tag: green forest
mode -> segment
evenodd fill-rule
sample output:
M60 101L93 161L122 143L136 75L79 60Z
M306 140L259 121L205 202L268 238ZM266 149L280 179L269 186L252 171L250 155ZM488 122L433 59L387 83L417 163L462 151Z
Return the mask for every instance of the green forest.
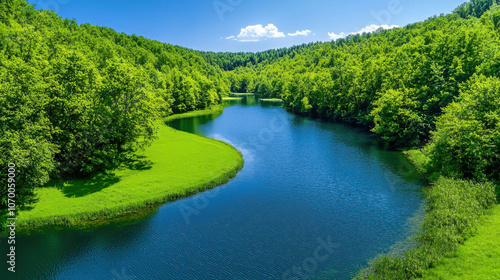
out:
M127 156L151 144L158 132L158 122L170 115L207 109L218 104L231 93L254 93L260 98L280 98L284 107L295 114L366 127L397 148L405 151L433 186L428 191L428 212L424 225L425 233L419 237L420 247L408 252L404 258L382 258L370 269L359 275L359 279L386 279L387 274L398 279L420 277L442 257L448 255L472 235L482 216L495 205L500 193L500 28L500 9L495 0L473 0L458 7L453 13L440 15L400 28L352 36L334 41L313 43L256 53L218 53L197 51L115 31L110 29L59 17L55 12L38 10L21 0L7 0L0 3L0 167L14 161L18 170L17 197L24 206L32 203L34 190L57 178L66 177L82 178L119 165ZM7 208L7 188L0 188L1 209ZM6 176L1 176L0 184L9 184Z
M191 50L145 39L138 36L121 34L107 28L94 26L60 18L54 12L36 10L22 0L8 0L0 3L0 146L0 165L5 166L10 162L15 162L18 170L17 192L21 203L30 203L34 188L42 186L51 179L63 176L84 176L116 166L128 154L150 144L155 137L158 120L173 113L205 109L220 103L221 97L229 93L228 84L221 68L206 63L204 59ZM6 189L2 188L2 209L6 206ZM6 177L2 177L2 184L7 185Z
M225 73L232 92L252 92L262 98L282 98L286 108L296 114L366 126L385 140L402 149L420 148L430 161L427 165L432 171L453 177L500 183L498 168L500 153L499 93L500 71L500 7L492 0L475 0L458 7L453 14L436 16L424 21L393 30L381 30L375 33L351 36L333 42L317 43L253 54L202 53L206 60L223 69L235 69Z

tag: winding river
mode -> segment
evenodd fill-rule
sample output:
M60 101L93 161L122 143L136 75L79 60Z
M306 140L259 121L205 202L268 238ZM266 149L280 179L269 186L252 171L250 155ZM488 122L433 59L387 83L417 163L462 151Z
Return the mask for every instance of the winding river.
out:
M175 128L228 142L240 150L244 155L245 165L242 171L228 184L200 194L165 205L145 217L133 222L117 223L86 230L67 229L47 231L17 238L17 279L101 279L105 280L164 279L349 279L371 259L382 253L413 245L404 241L415 232L415 217L421 216L422 209L421 180L401 153L389 149L375 136L362 129L296 116L277 106L267 105L249 97L226 108L222 114L175 121L169 124Z

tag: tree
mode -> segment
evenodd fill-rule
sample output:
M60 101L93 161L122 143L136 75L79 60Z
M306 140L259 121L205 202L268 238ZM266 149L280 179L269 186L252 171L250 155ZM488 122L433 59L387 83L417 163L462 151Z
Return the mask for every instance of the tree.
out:
M19 58L6 59L0 55L1 64L0 69L0 180L0 184L7 186L7 174L8 164L13 163L16 167L16 204L22 206L31 202L34 189L41 186L49 181L50 175L54 168L54 160L53 156L56 151L56 146L52 144L50 135L51 127L45 108L48 99L44 92L47 86L43 81L40 71L27 65ZM0 191L0 208L7 208L7 187L2 187Z
M488 78L484 76L476 76L464 86L461 93L457 100L448 106L444 111L444 115L438 118L436 125L436 129L433 133L432 140L425 148L425 152L431 159L431 169L440 172L445 175L459 178L476 179L482 181L492 180L500 183L500 173L498 169L500 162L500 78Z
M380 97L374 104L374 108L371 114L374 120L375 126L373 129L374 132L381 135L383 139L397 144L401 146L419 146L423 129L423 122L422 117L416 111L419 105L413 96L411 90L405 89L403 90L389 90L383 93Z

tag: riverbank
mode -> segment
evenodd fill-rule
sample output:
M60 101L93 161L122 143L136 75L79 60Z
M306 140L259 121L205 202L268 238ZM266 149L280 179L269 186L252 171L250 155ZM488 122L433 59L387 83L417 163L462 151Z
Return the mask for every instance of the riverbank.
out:
M497 236L500 232L500 207L497 205L495 187L492 183L480 183L443 177L438 174L428 174L432 181L430 186L425 189L426 207L427 211L422 228L423 233L416 237L419 246L406 252L402 258L381 256L372 262L369 268L361 271L354 279L413 279L417 278L432 279L490 279L493 267L498 270L498 261L500 254L494 248L500 248ZM405 153L420 172L425 172L428 159L419 151L413 150Z
M261 102L278 103L282 103L285 102L281 99L273 98L269 99L260 99Z
M242 97L251 96L255 96L255 93L231 93L230 92L229 97Z
M480 280L489 279L500 279L500 267L499 263L500 257L500 242L497 241L500 234L500 206L497 205L490 215L485 216L481 226L478 227L477 234L473 237L466 241L463 245L459 246L454 257L443 259L435 268L429 269L425 279L447 279L445 280L458 279Z
M223 142L175 130L162 123L159 127L158 138L144 151L132 157L118 168L99 174L87 179L76 179L53 182L42 188L37 189L35 193L38 201L27 210L23 210L18 213L17 230L28 230L48 226L76 226L89 224L119 217L204 191L225 183L234 177L242 168L244 163L241 153L231 146ZM171 116L164 121L197 116L221 113L223 108L218 106L208 110L192 112Z
M203 110L192 111L180 114L176 114L169 116L164 119L164 122L166 122L178 119L190 118L208 115L219 115L223 112L224 108L222 105L215 105L207 109Z
M225 97L221 100L226 101L241 101L245 98L243 97Z

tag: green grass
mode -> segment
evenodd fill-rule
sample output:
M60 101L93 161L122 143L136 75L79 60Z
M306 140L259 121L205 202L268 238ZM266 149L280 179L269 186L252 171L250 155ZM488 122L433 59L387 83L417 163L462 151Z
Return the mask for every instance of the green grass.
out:
M223 97L222 100L241 100L245 97Z
M273 102L278 103L285 102L281 99L260 99L261 102Z
M426 168L430 160L421 150L411 150L404 152L405 154L408 158L413 164L416 168L419 173L426 173L427 169Z
M492 215L488 216L479 228L475 236L466 241L464 245L458 247L455 258L446 258L434 268L430 269L424 279L466 279L475 280L500 279L500 206L496 206L493 211Z
M167 117L163 120L166 122L178 119L189 118L202 116L215 114L219 114L223 112L224 108L222 105L215 105L207 109L203 110L191 111L185 113L179 114L175 114Z
M163 124L161 124L158 133L158 139L154 141L152 145L143 152L133 156L119 168L96 175L89 179L74 179L66 181L52 182L47 186L36 190L36 195L39 200L31 209L19 211L17 224L19 229L31 229L47 226L74 226L90 224L136 212L209 189L224 183L234 177L243 166L243 160L240 152L223 142L175 130ZM184 117L193 115L193 113L186 113Z
M249 96L253 96L256 94L252 93L232 93L231 92L230 97L242 97Z

